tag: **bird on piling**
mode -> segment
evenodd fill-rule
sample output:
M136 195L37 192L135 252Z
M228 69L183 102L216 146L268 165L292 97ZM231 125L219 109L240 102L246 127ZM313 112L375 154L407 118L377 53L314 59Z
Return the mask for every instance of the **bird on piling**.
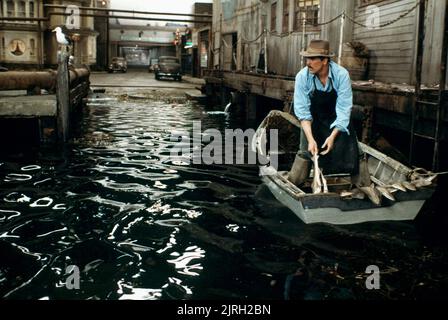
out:
M67 53L69 50L69 45L70 47L73 43L72 39L67 35L63 33L62 29L60 27L56 27L52 32L56 32L56 36L57 42L61 45L67 46Z

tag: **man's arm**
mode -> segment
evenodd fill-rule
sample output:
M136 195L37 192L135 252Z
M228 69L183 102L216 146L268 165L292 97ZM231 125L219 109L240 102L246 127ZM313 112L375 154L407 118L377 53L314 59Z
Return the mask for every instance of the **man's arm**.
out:
M315 155L319 152L317 144L313 136L312 132L311 123L313 121L306 120L302 120L301 123L302 129L306 136L308 143L308 151L313 155Z
M338 95L336 103L336 120L331 124L330 129L334 129L330 135L323 144L322 148L327 149L320 154L325 155L333 149L335 141L340 132L344 132L350 134L348 129L353 102L352 87L351 81L348 72L344 69L340 71L339 78L339 85L337 91Z
M294 111L297 117L301 123L302 129L306 136L308 143L308 151L314 155L318 152L317 144L313 136L311 128L312 116L310 110L311 103L307 86L307 71L304 69L296 76L294 98Z
M336 139L340 132L338 128L334 128L332 132L329 137L328 137L324 143L321 148L323 149L327 148L325 151L321 152L321 155L325 155L329 153L333 148L334 147L334 143Z
M348 71L347 72L344 68L339 74L337 93L338 95L336 105L336 120L332 123L330 127L331 129L336 128L340 131L350 134L348 129L353 102L352 85Z

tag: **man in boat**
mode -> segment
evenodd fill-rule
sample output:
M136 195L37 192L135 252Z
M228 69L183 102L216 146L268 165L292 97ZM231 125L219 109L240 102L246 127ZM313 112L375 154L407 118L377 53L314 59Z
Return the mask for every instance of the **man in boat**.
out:
M297 185L302 184L309 175L310 168L310 159L315 155L319 155L319 165L324 174L348 173L353 176L357 175L359 170L358 151L358 143L355 131L351 124L350 119L353 101L351 81L348 71L330 59L335 55L330 52L328 40L311 40L307 50L300 53L306 60L306 66L296 75L294 98L294 113L302 124L300 148L288 178Z

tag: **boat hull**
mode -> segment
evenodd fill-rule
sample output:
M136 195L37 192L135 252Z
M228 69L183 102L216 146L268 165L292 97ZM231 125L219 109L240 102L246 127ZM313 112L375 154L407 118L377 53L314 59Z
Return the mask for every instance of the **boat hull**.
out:
M318 208L308 209L304 208L303 203L293 197L287 192L276 184L269 176L264 176L263 180L271 192L278 201L287 207L297 215L305 224L320 223L325 223L341 225L355 224L360 223L374 221L393 221L414 220L425 202L425 200L410 200L397 202L387 207L378 207L367 209L357 209L349 211L343 211L338 208Z

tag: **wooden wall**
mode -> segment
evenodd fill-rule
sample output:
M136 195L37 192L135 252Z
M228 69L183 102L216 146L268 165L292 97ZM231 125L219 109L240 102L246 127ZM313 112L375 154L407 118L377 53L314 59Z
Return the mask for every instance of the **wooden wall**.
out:
M340 19L321 27L321 31L305 33L305 46L302 46L302 32L293 32L294 0L289 1L289 34L282 34L283 0L214 0L213 9L213 29L215 53L213 64L216 68L219 63L225 61L224 70L231 70L231 49L222 47L220 36L221 32L230 46L231 33L237 33L238 41L236 45L237 71L254 71L253 67L258 65L261 50L264 46L264 36L253 42L244 41L257 39L265 27L269 31L267 37L267 56L269 73L288 76L293 76L299 71L301 64L300 50L308 44L311 39L322 38L330 41L332 51L338 54L340 34ZM370 51L370 60L368 78L385 82L414 84L415 56L417 41L418 8L392 25L377 29L368 29L346 20L344 28L344 42L355 41L363 42ZM443 31L443 25L446 1L428 0L423 77L424 84L433 84L439 82L440 72L440 59ZM361 6L361 0L321 0L319 21L326 22L345 11L358 22L366 24L368 13L365 6ZM380 9L380 24L396 19L415 5L418 0L384 0L373 3ZM271 27L271 4L276 2L276 27Z

